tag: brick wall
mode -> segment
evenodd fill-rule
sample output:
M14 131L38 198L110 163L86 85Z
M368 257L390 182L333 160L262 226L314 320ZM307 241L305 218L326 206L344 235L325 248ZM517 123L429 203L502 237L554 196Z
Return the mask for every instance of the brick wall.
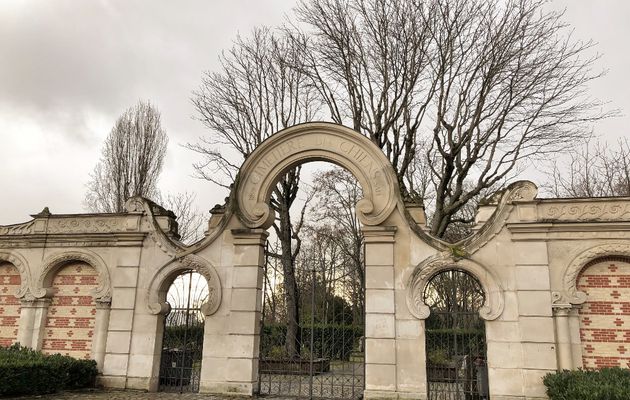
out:
M19 290L21 282L20 276L18 271L12 264L0 262L0 346L8 346L14 343L17 339L20 311L20 300L13 295Z
M52 286L55 292L48 312L42 349L46 353L50 354L59 353L72 356L76 358L89 359L91 350L96 310L92 292L97 287L97 273L92 267L84 263L73 263L62 267L54 277Z
M583 364L585 368L599 368L613 366L619 366L630 369L630 259L618 257L608 257L591 263L585 267L578 279L578 289L587 293L587 300L580 310L580 330L583 352Z

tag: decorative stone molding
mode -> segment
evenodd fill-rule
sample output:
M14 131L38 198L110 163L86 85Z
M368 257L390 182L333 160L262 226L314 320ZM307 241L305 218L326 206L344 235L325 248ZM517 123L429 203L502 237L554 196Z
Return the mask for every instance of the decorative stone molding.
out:
M555 304L583 304L587 299L587 293L577 290L577 282L578 276L585 266L590 262L599 258L609 256L619 256L630 257L630 242L610 242L592 247L582 252L573 259L566 267L562 275L562 292L552 292L552 302Z
M106 264L99 255L86 249L85 249L57 253L50 256L43 262L41 271L36 283L33 291L36 298L50 297L53 293L51 285L55 274L61 267L69 262L76 261L86 262L98 272L98 285L93 294L94 298L97 302L106 302L111 301L111 288L109 272Z
M0 235L27 235L33 233L33 227L36 221L29 221L29 222L12 225L0 226Z
M546 220L577 221L602 220L617 220L630 219L630 200L611 201L607 198L605 202L593 200L585 201L573 201L569 204L564 204L556 202L542 203L539 206L539 218Z
M411 313L418 319L426 319L430 314L430 308L424 303L423 294L426 286L432 277L443 271L455 269L466 271L476 278L479 282L485 293L485 301L483 305L479 310L479 315L486 320L493 320L499 317L503 311L504 305L504 301L503 290L499 283L499 281L489 269L469 259L458 259L453 257L451 253L441 253L422 261L413 271L407 283L407 294L406 298L408 307Z
M31 297L30 293L30 289L32 281L29 268L26 259L15 251L0 251L0 262L8 262L12 264L18 271L20 275L20 289L14 295L18 298L22 298Z
M366 137L346 127L328 123L308 123L289 128L272 135L255 149L240 169L235 188L240 220L249 228L268 228L273 222L275 215L268 202L276 183L286 171L293 167L309 161L328 161L346 169L356 177L363 190L364 197L356 206L356 212L359 219L364 225L378 225L384 221L401 201L396 175L390 163L381 150Z
M161 268L154 276L146 293L145 298L148 310L152 314L167 314L170 310L170 306L166 301L166 293L174 280L183 271L193 270L201 274L207 281L209 292L207 302L203 304L201 308L204 315L208 316L214 314L218 309L221 303L222 292L220 279L214 267L205 259L192 253L182 258L177 259Z
M515 203L534 201L538 192L538 188L533 182L527 181L517 181L509 186L505 189L496 193L486 200L487 205L492 205L496 204L496 208L494 212L487 221L475 234L459 243L467 253L472 254L486 244L500 232L510 215Z
M120 232L125 230L124 218L120 216L116 216L112 217L104 217L100 218L88 217L60 218L49 218L47 232L52 234L59 233L99 233Z

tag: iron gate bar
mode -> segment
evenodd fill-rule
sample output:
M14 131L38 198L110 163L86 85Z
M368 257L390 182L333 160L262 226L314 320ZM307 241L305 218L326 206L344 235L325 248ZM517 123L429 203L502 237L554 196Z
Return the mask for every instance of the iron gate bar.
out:
M466 272L457 270L447 270L436 275L428 283L424 294L425 302L431 309L430 316L425 320L427 369L427 391L429 400L489 400L487 377L485 323L477 311L484 301L484 294L477 280Z
M364 286L362 282L354 288L351 296L348 288L357 283L348 275L342 275L334 268L327 270L320 268L296 269L295 277L303 294L300 299L302 320L299 325L301 358L286 359L269 357L284 345L286 321L274 322L278 316L272 314L272 298L268 287L272 284L268 274L276 272L271 270L271 265L268 261L265 265L265 278L263 286L263 303L259 367L258 394L264 396L278 396L294 398L323 399L359 399L363 397L364 383L364 356L356 354L363 350L364 323L363 302L350 300L364 297ZM310 309L310 316L304 315ZM270 257L265 253L267 262Z

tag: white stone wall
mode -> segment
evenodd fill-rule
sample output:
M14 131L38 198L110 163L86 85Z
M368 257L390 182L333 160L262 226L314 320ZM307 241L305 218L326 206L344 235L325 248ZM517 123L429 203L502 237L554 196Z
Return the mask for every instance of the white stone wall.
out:
M424 234L424 227L407 218L401 202L382 223L364 227L366 259L366 325L365 330L366 398L423 399L427 392L424 322L428 311L417 295L432 275L448 268L464 269L477 278L486 292L486 303L479 313L486 323L490 393L493 400L545 398L542 376L557 369L582 367L583 346L580 336L579 308L588 298L576 285L579 274L587 263L605 256L630 256L630 199L565 200L537 200L531 182L512 186L492 204L484 206L483 222L473 237L455 245L440 242ZM0 263L10 263L20 274L19 284L12 289L20 300L18 340L25 345L40 349L46 334L46 322L53 295L54 275L68 263L79 262L92 266L99 282L93 293L95 308L93 334L90 351L102 371L101 382L108 387L157 390L163 321L167 309L164 296L170 282L182 270L193 268L206 277L213 295L206 309L201 385L201 392L251 395L257 388L263 252L266 231L260 228L249 229L229 209L213 215L207 239L188 249L173 240L172 219L153 205L140 199L131 200L126 214L61 216L39 215L26 224L0 228Z

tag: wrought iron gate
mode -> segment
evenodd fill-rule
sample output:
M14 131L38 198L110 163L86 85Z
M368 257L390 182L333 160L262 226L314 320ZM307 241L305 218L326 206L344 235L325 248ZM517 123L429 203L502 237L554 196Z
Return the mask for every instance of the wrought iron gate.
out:
M425 289L424 300L431 310L430 315L425 322L427 365L428 400L489 400L486 356L485 325L478 312L484 301L484 293L477 280L467 273L459 270L448 270L433 277Z
M284 311L283 296L283 282L280 274L274 274L268 261L264 288L259 371L259 395L265 395L302 398L349 399L362 399L364 388L364 302L363 266L359 265L359 271L347 266L332 265L315 268L296 268L295 275L299 296L299 320L294 354L287 354L287 331L289 323Z
M165 318L160 367L159 384L160 391L177 392L197 392L199 388L203 343L204 327L204 316L200 308L207 300L209 291L205 278L197 272L187 271L175 279L167 293L167 301L172 308Z

